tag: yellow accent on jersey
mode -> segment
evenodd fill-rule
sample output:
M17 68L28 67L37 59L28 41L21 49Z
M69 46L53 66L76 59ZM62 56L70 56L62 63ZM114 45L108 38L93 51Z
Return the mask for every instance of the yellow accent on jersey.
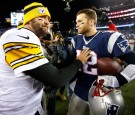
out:
M3 45L6 57L5 58L7 63L11 65L12 69L14 69L21 66L35 61L40 59L44 58L44 57L41 50L39 45L35 44L28 43L12 42L13 43L8 43Z
M9 42L11 43L7 43L3 45L4 51L7 47L8 48L15 46L24 46L35 47L39 47L39 45L30 43L20 42Z
M43 54L42 56L34 57L30 59L23 61L22 61L11 66L13 70L16 69L16 68L21 66L24 65L31 63L40 59L44 58Z

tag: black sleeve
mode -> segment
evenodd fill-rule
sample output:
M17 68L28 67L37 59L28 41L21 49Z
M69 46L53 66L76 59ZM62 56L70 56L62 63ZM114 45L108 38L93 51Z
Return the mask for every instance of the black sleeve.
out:
M127 54L126 55L120 56L118 58L125 62L126 62L127 66L129 64L134 64L135 66L135 52L131 52ZM120 85L124 85L125 84L129 82L124 78L126 77L124 77L120 74L119 73L116 77Z
M58 68L62 68L68 66L73 63L76 57L76 55L74 54L70 54L68 58L69 59L63 60L59 63L53 63L53 65L54 65Z
M117 57L120 59L123 61L124 61L128 64L134 64L135 66L135 51L134 53L133 51L125 55Z
M59 69L50 63L48 63L34 69L26 71L23 73L27 74L41 82L45 85L49 85L53 87L58 88L64 85L65 85L65 83L71 80L77 72L82 65L82 62L78 60L75 60L73 63L66 67L61 69Z

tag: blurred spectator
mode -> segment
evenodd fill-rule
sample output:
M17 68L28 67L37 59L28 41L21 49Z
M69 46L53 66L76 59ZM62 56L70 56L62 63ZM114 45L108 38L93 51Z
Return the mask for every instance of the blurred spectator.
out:
M108 24L109 29L107 30L114 31L118 31L115 25L112 21L112 20L109 19Z
M51 50L52 48L53 54L52 59L52 63L60 63L61 61L66 59L68 55L67 53L66 44L64 42L63 35L60 33L56 33L54 36L53 44L52 44L48 47L50 47ZM64 94L65 86L61 87L59 91L59 95L62 101L66 101L67 99L65 95Z

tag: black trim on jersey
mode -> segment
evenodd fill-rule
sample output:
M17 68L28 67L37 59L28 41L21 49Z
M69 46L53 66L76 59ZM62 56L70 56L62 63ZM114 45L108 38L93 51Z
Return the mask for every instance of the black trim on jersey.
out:
M135 66L135 52L133 52L133 51L125 55L117 57L123 61L124 61L128 64L126 65L130 64L134 64ZM120 74L119 73L116 77L120 85L120 86L125 84L128 83L128 82L125 77L124 77Z
M24 15L30 11L38 7L43 7L43 5L36 5L38 6L33 6L24 10Z
M73 63L66 67L61 69L59 69L50 63L45 64L34 69L26 71L23 73L27 74L41 82L45 85L49 85L53 87L58 88L65 85L65 83L71 80L82 66L82 62L78 60L75 60Z
M32 63L45 57L42 57L45 55L41 55L41 57L37 59L30 62L28 61L28 63L22 64L18 66L13 69L14 70L19 67L25 65ZM17 64L24 62L26 62L28 60L34 58L33 56L32 58L30 58L26 60L13 64L12 67ZM18 60L16 60L11 63L11 64L16 61ZM27 55L25 58L28 57ZM21 59L20 57L19 61ZM23 59L23 58L22 57L22 59Z

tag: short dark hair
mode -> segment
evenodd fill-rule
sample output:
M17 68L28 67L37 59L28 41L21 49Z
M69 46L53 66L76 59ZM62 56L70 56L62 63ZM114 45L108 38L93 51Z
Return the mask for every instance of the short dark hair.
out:
M93 19L95 22L95 26L97 23L97 15L95 11L89 8L87 9L83 9L77 12L76 16L78 16L78 15L83 13L87 15L86 16L90 19Z

